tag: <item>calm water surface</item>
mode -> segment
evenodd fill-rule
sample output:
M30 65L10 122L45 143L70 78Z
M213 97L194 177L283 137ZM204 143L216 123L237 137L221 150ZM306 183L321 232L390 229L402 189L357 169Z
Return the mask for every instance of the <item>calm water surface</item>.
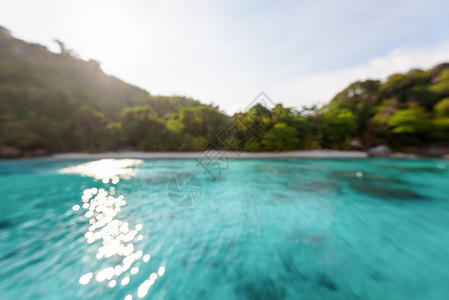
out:
M218 180L213 181L194 160L108 160L92 161L56 160L0 161L0 299L320 299L449 299L449 162L435 160L324 160L280 159L276 160L235 160ZM175 174L183 172L193 173L202 184L201 198L194 206L182 208L173 204L167 194L168 183Z

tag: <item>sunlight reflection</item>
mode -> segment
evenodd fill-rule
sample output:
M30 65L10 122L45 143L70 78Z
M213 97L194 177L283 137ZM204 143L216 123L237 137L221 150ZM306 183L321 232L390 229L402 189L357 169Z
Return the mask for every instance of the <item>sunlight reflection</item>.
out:
M116 286L116 280L111 280L108 284L108 286L112 288Z
M137 293L137 294L139 298L142 298L146 296L150 287L154 284L158 276L156 273L151 273L151 274L148 279L143 282L139 287ZM162 275L159 276L161 276L163 275L165 271L165 267L164 270L163 268L164 272L161 272ZM160 269L161 271L161 268Z
M126 179L129 178L135 174L136 170L132 168L139 165L144 162L142 160L130 159L104 159L96 161L90 162L62 169L59 173L68 174L78 174L87 177L91 177L98 180L102 180L105 184L110 182L110 180L112 184L117 184L121 177Z
M90 272L89 273L82 275L79 280L80 284L86 285L90 281L93 276L93 274L94 273Z
M111 288L118 286L127 286L130 282L132 276L138 274L141 269L138 260L142 259L143 263L148 263L150 259L150 254L145 254L140 250L136 250L135 244L143 240L144 235L139 232L143 230L143 224L132 226L127 222L116 217L126 203L122 194L115 197L116 188L112 186L108 188L89 188L83 191L81 198L82 206L76 204L72 207L73 211L79 211L82 207L85 211L84 216L89 219L89 227L84 236L88 244L97 245L96 259L100 260L114 257L115 262L117 258L121 258L121 263L98 270L94 272L89 272L83 275L79 279L80 284L87 285L93 277L98 282L107 282L107 286ZM143 161L128 159L119 160L105 159L63 169L60 173L72 173L90 177L109 185L119 183L121 178L128 179L136 173L135 169L129 168L138 165ZM144 297L158 276L163 276L166 267L159 267L157 273L152 273L139 287L137 293L138 297ZM124 299L133 299L132 294L128 294Z

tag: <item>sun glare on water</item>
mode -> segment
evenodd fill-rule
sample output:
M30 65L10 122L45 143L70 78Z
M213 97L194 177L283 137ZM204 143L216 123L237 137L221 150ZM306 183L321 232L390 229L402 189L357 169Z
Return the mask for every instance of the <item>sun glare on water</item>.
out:
M121 210L126 204L123 195L115 196L115 187L119 182L121 178L129 179L137 173L136 166L142 164L143 160L125 159L105 159L61 169L60 174L76 174L86 177L91 177L95 180L101 180L105 187L101 188L92 187L84 190L80 200L80 204L74 204L72 210L77 213L84 209L83 215L88 219L90 226L84 236L88 244L97 249L95 259L102 260L112 260L110 266L83 274L79 277L79 283L87 286L93 277L98 282L106 282L109 288L118 288L128 285L134 275L141 271L143 263L148 263L151 254L145 253L136 246L145 237L139 232L143 230L143 224L132 226L126 221L118 218ZM157 272L152 272L147 279L140 284L136 294L139 299L146 296L150 288L155 282L157 278L163 276L165 272L165 266L160 266ZM133 299L130 293L124 298L128 300ZM117 260L121 262L117 265Z
M109 183L110 180L114 184L118 183L120 177L123 178L128 179L135 175L136 171L134 167L139 165L143 163L143 160L129 159L103 159L101 160L95 161L82 164L65 168L60 171L60 173L65 174L76 174L87 177L91 177L97 180L101 180L105 183Z

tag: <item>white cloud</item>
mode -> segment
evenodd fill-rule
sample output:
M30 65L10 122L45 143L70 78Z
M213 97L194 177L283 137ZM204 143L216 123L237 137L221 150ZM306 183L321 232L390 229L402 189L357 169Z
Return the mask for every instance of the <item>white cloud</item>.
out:
M286 81L273 87L271 94L272 98L281 100L285 105L290 106L299 107L306 104L318 103L323 104L328 102L339 92L345 88L351 83L358 80L375 79L384 80L393 73L406 72L413 68L427 69L441 62L449 61L449 43L446 42L436 47L430 48L431 47L413 49L399 48L384 56L373 58L360 65L333 71L316 74L309 76L303 76Z

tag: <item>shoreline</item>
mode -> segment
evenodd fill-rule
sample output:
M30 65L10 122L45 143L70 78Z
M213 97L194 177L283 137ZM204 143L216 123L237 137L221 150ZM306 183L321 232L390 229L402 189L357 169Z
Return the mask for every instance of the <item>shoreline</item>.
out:
M369 156L367 152L361 151L350 151L328 150L301 150L297 151L269 152L241 152L239 153L231 151L219 151L216 156L222 155L222 157L232 159L242 159L289 158L368 158ZM43 157L41 158L54 159L124 159L128 158L133 159L184 159L207 158L203 152L152 152L130 151L124 152L114 152L92 153L72 152L74 153L61 153Z
M223 151L219 150L215 153L208 154L210 159L218 158L229 159L271 159L294 158L327 159L351 159L380 158L403 159L434 159L449 160L449 153L444 155L424 155L421 153L392 152L388 154L373 154L368 151L348 150L314 149L316 150L300 150L272 152L245 152ZM107 152L92 153L84 152L73 152L61 153L18 156L14 157L0 156L0 161L17 160L50 159L61 160L87 160L110 159L208 159L204 151L192 152L156 152L134 151L109 151Z
M369 151L345 150L316 149L314 150L300 150L272 152L248 152L220 151L208 154L210 159L218 158L229 159L272 159L295 158L324 159L356 159L379 158L404 159L437 159L448 160L449 157L420 155L416 153L393 152L385 155L370 155ZM134 151L122 151L118 152L110 151L108 152L93 153L81 152L75 152L59 153L44 155L13 157L0 157L0 161L17 160L49 159L62 160L88 160L111 159L208 159L204 151L194 152L156 152Z

